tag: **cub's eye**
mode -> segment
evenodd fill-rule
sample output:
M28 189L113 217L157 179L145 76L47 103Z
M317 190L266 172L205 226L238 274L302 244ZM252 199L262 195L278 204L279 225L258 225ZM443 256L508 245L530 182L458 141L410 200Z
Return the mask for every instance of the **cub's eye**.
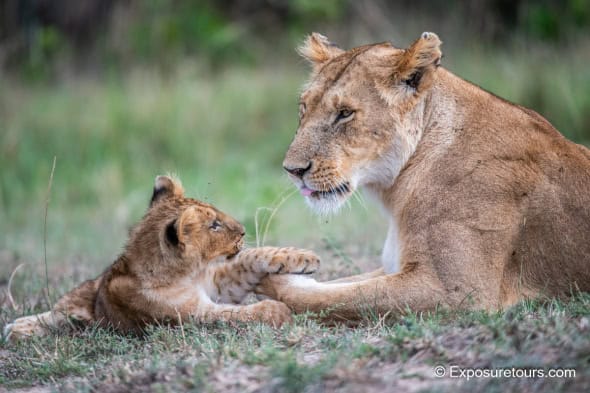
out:
M219 220L214 220L209 227L209 229L213 231L217 231L221 229L222 227L221 222L217 221Z
M341 121L351 119L354 114L354 111L347 109L343 109L338 112L334 121L334 123L337 123Z

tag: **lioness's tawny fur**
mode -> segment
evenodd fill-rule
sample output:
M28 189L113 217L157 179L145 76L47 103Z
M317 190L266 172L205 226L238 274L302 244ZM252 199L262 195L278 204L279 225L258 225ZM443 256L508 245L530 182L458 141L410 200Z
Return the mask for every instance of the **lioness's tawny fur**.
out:
M357 188L362 187L377 197L385 211L389 226L382 257L383 268L375 272L330 283L321 283L301 277L269 277L258 290L300 311L330 309L334 317L357 319L367 307L382 314L407 310L432 310L437 306L497 309L511 305L524 297L561 296L590 289L590 150L565 139L545 118L533 111L503 100L460 78L440 66L440 40L434 33L425 33L406 49L397 49L389 43L368 45L345 51L330 43L324 36L313 33L299 52L313 64L312 75L300 98L300 126L284 160L284 166L310 206L321 213L337 210Z
M42 314L19 318L6 327L6 332L15 338L43 334L49 329L62 326L69 318L84 323L97 322L104 326L110 326L121 332L140 333L147 324L170 322L252 321L257 320L277 326L291 320L290 311L283 303L272 300L266 300L249 305L238 305L265 275L276 273L311 273L319 267L319 260L312 252L291 248L262 247L242 250L244 228L240 223L212 206L194 199L186 198L179 181L160 175L156 180L150 207L140 223L132 230L123 254L99 277L85 282L61 298L52 310Z

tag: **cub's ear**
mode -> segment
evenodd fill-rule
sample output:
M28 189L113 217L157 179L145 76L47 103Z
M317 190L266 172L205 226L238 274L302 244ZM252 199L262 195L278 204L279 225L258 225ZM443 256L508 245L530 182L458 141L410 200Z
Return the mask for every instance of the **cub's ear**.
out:
M329 60L343 53L344 51L329 41L326 37L321 34L314 32L307 37L303 43L297 50L299 54L312 64L315 70L316 69Z
M405 83L410 87L419 90L423 87L429 87L423 83L431 80L432 73L440 64L442 53L440 49L441 41L436 34L429 32L424 32L410 47L405 50L397 64L396 76L397 81Z
M156 176L155 183L152 196L150 203L150 207L154 205L158 201L174 197L182 198L184 195L184 190L181 183L179 179L174 178L167 176Z
M178 247L182 253L184 250L190 233L194 230L194 226L198 219L197 213L195 208L191 206L182 212L182 214L176 219L167 224L164 235L166 243L175 248Z
M173 246L178 246L179 242L177 228L177 220L174 220L166 226L165 233L165 235L167 242Z
M179 243L183 248L186 243L191 233L195 228L195 224L199 223L199 216L195 207L191 206L185 209L177 220L176 231L176 235Z

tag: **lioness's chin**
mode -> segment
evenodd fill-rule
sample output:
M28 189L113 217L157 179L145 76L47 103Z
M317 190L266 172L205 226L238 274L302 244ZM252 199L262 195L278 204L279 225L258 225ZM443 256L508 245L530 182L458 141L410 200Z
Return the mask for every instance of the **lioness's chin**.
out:
M307 204L311 209L315 213L322 216L325 216L338 213L340 209L345 203L351 193L345 194L336 194L325 196L319 196L313 195L304 197Z

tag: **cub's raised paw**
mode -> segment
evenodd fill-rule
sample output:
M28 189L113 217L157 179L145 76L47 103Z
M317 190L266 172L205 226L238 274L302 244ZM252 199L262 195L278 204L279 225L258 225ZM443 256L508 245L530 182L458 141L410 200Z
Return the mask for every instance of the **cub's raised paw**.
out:
M277 274L310 274L315 272L319 269L320 261L319 257L313 252L308 250L289 247L285 248L280 248L270 261L269 272Z
M291 311L284 303L272 300L264 300L256 304L258 307L258 316L261 321L274 327L278 328L285 324L292 322L292 318Z

